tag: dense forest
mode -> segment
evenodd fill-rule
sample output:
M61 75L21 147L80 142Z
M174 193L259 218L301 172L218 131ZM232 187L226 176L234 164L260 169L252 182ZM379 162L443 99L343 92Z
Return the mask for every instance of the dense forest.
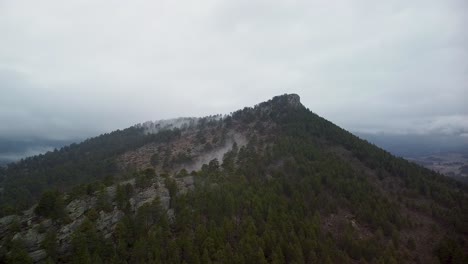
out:
M2 189L2 194L0 198L0 215L6 215L23 210L35 203L43 191L49 189L57 189L61 191L68 191L74 186L85 183L89 183L117 173L115 158L127 150L136 148L150 142L166 142L180 134L179 129L165 130L155 134L144 134L143 129L135 126L123 130L119 130L86 140L79 144L73 144L45 154L27 158L17 163L10 163L7 168L0 171L0 182Z
M145 134L141 128L134 127L104 135L40 156L29 158L2 171L2 215L17 213L36 202L35 213L38 219L53 219L51 227L40 230L44 237L40 246L47 254L46 263L438 263L468 263L468 199L466 186L390 154L334 125L301 105L296 95L284 95L252 107L237 111L223 118L199 123L194 129L203 135L216 134L209 131L247 131L248 143L242 146L233 143L221 160L215 159L194 171L148 168L131 172L119 170L116 164L119 154L151 143L168 144L184 137L184 129L165 130L155 134ZM72 201L94 196L96 206L86 211L80 224L73 232L69 253L59 254L58 231L60 226L71 222L65 212L65 206ZM21 229L18 222L12 222L0 252L1 263L32 263L22 239L13 239L15 232ZM133 210L131 204L134 195L152 188L168 188L170 214L158 198ZM106 237L97 228L100 215L113 210L123 213L111 235ZM189 177L194 179L193 190L182 191L179 182ZM111 196L104 191L110 186L115 186L115 195ZM134 184L124 182L134 177Z

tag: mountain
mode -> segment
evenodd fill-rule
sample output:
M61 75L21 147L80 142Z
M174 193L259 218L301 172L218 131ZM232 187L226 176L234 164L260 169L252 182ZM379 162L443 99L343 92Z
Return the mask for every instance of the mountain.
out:
M467 186L391 154L357 137L315 114L302 105L298 94L276 96L270 100L225 116L217 115L201 118L186 118L156 122L148 122L100 136L13 164L0 171L1 180L0 262L13 263L39 262L64 263L467 263L468 241L468 203Z
M55 140L39 138L20 138L12 137L4 138L0 137L0 166L5 166L9 163L18 161L26 157L40 154L48 151L52 151L56 148L59 148L71 144L75 140Z

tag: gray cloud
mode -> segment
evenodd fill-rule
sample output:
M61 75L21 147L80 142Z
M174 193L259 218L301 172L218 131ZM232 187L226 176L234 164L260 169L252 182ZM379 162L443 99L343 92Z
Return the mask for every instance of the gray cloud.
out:
M233 111L246 105L252 105L276 95L293 92L301 95L303 103L313 111L350 130L398 133L416 133L467 134L468 104L468 37L466 31L468 6L464 0L431 1L412 1L396 0L381 2L360 0L348 1L212 1L61 1L55 0L35 1L5 0L0 2L0 121L0 136L39 136L63 139L88 136L145 121L183 116L200 116Z
M19 160L23 158L40 154L45 153L54 149L53 147L37 147L32 148L27 148L24 152L4 153L0 153L0 165L5 164Z

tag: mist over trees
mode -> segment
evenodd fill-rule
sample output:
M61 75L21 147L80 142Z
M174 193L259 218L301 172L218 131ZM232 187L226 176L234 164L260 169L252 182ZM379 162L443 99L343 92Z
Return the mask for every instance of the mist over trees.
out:
M336 126L302 106L296 96L280 96L251 108L240 110L227 117L197 124L191 133L178 128L147 134L135 127L100 136L39 157L30 158L6 169L2 184L6 191L1 199L3 215L18 213L38 200L35 215L41 219L52 219L55 226L48 231L40 247L46 251L48 262L92 263L371 263L407 263L420 262L463 263L467 262L468 207L467 187L448 178L384 151ZM233 143L221 159L213 159L194 171L183 169L171 171L180 162L177 154L163 151L157 156L148 152L148 163L155 167L141 170L123 171L116 166L117 157L124 152L157 142L156 146L175 146L175 141L188 142L187 136L197 142L194 147L208 151L214 137L228 133L230 128L247 134L247 142L241 146ZM70 221L62 211L68 202L79 198L96 200L95 206L88 209L72 234L68 253L60 255L56 231ZM0 260L9 263L27 263L31 261L21 240L11 238L22 226L12 223L7 237L3 238L5 251L0 253ZM156 191L163 186L168 191L167 211L158 198L135 209L132 205L136 194L149 190ZM100 216L113 211L121 215L111 234L106 237L97 228ZM193 177L193 189L182 191L181 180ZM106 189L114 185L115 195L111 197Z

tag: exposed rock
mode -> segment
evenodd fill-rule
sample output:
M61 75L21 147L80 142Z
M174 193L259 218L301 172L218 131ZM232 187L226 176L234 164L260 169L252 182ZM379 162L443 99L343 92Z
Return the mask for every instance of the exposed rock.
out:
M162 183L161 185L157 190L157 194L159 197L160 202L161 206L164 210L168 210L170 206L170 198L169 191Z
M29 227L32 224L33 220L37 217L34 211L36 207L36 205L35 205L30 208L30 209L23 211L22 222L27 224Z
M23 212L23 216L28 217L30 217L35 215L34 211L36 207L36 205L33 206L27 210L24 210Z
M276 104L281 104L295 108L302 106L301 102L300 101L300 96L296 94L284 94L284 95L272 97L271 103ZM265 103L267 104L271 102L269 101Z
M295 94L288 94L290 95L286 95L286 99L288 104L294 107L296 107L301 106L300 97L299 95Z
M135 178L134 178L127 180L120 183L120 185L124 185L128 184L135 185Z
M70 202L66 207L66 211L71 220L74 220L82 216L86 211L94 206L96 202L96 197L86 197L82 199L76 199Z
M66 207L66 212L67 212L70 219L74 220L83 215L86 210L87 206L85 201L80 199L76 199L69 203Z
M96 229L102 232L103 236L106 238L110 237L117 223L124 215L125 214L121 211L116 209L110 213L106 213L102 210L99 214L99 218L96 222Z
M29 254L29 255L35 264L36 263L42 261L46 259L47 255L46 251L42 249L41 249L34 251L30 253Z
M34 213L34 207L28 210L23 212L23 215L12 215L0 218L0 233L2 239L6 238L11 224L16 220L20 224L21 232L16 233L12 238L23 240L27 251L35 263L43 263L47 257L46 252L40 246L48 231L55 230L57 234L58 254L65 256L71 254L71 247L72 235L76 231L86 218L86 212L90 209L95 207L97 199L95 196L89 196L85 195L70 202L65 209L70 222L66 224L62 221L55 222L50 219L39 217ZM153 180L153 184L149 187L134 193L129 199L131 205L134 212L146 203L151 203L155 199L159 199L162 209L166 211L170 221L175 221L174 209L170 207L170 197L169 192L164 183L164 178L157 177ZM100 211L99 216L95 223L96 228L106 239L111 237L115 229L117 223L126 215L114 205L114 210L108 213ZM188 176L176 179L180 192L186 192L194 187L194 176ZM116 185L105 188L111 198L115 198L116 190ZM124 182L120 182L120 184L134 184L136 180L132 179Z
M190 176L182 178L182 180L186 187L190 187L194 185L194 178L193 176Z
M167 209L167 214L169 221L173 222L172 221L174 220L175 216L175 214L174 209L169 209L168 211Z
M180 195L181 194L183 194L194 188L194 177L192 176L186 176L188 177L180 178L176 179L178 186Z
M116 194L116 186L114 185L112 186L110 186L106 188L107 194L110 199L114 199Z
M40 225L45 229L47 229L51 227L52 225L52 220L50 219L44 219L44 220L40 222Z
M137 209L146 203L151 202L158 196L157 188L154 185L144 190L136 195L135 200L136 204L135 205L135 209Z
M3 238L9 231L9 226L15 221L19 221L20 219L20 217L16 215L10 215L2 218L0 218L0 237Z
M69 224L62 226L59 230L57 234L57 241L59 245L59 253L63 254L69 250L71 242L71 236L74 231L82 224L86 217L82 216L81 217L77 219Z
M17 215L10 215L8 216L7 216L0 218L0 228L4 226L8 226L10 224L15 220L19 220L21 218Z
M30 251L38 250L40 247L40 242L44 239L45 235L43 234L39 234L35 228L30 228L25 231L18 233L14 235L13 240L22 240L27 250Z
M133 197L129 199L129 201L130 207L133 212L135 212L136 208L136 201Z

